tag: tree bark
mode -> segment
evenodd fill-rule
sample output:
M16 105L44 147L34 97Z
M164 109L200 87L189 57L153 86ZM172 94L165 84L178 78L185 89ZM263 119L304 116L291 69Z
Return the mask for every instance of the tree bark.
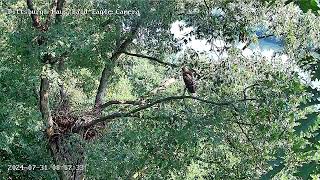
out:
M50 148L55 160L55 167L58 171L59 177L62 180L80 180L84 179L85 175L84 172L85 172L84 149L84 145L82 140L77 139L73 138L76 136L69 135L63 134L65 135L58 135L50 139Z
M103 98L105 97L108 81L109 77L111 76L113 67L108 66L106 65L103 70L101 76L99 85L95 100L95 107L100 107L103 103Z
M96 108L101 106L104 102L103 98L104 98L106 93L108 82L108 80L112 74L114 65L115 65L115 62L119 57L125 50L130 43L131 43L133 39L136 34L140 24L140 20L138 20L135 25L134 24L128 36L123 42L115 51L112 55L110 59L110 63L113 65L110 65L106 64L102 72L98 89L95 100L95 106Z
M41 29L42 28L41 25L40 19L38 15L34 13L32 13L31 16L33 24L34 27L38 29ZM33 4L32 0L27 0L27 6L30 11L34 12L35 10L33 6Z
M42 115L42 119L46 125L46 134L49 141L49 148L52 154L54 162L55 163L52 168L56 170L59 176L59 179L66 180L79 180L84 179L84 149L82 137L82 132L80 131L76 134L59 133L60 126L55 122L55 118L54 113L51 114L49 103L49 97L50 83L47 72L50 71L50 66L47 65L51 62L45 62L44 69L42 73L41 78L39 97L39 108ZM56 7L56 10L62 10L64 4L64 0L53 0L50 8L50 12L44 24L41 24L40 17L36 14L31 14L32 23L35 28L41 31L45 32L48 28L52 20L53 15L53 11ZM64 89L63 84L60 84L60 90L61 100L63 101L67 99L67 95ZM29 10L36 11L31 0L27 0L27 5ZM59 72L63 71L63 57L60 58L58 69ZM56 15L56 22L61 22L61 15ZM74 137L78 137L75 141ZM69 118L66 115L65 118ZM69 112L64 112L67 114Z
M49 98L48 100L49 92L49 81L47 77L43 77L41 78L40 91L40 110L42 114L42 118L45 120L47 120L49 119L51 115L50 116L49 105Z
M61 23L62 21L62 13L65 1L66 0L58 0L56 10L57 14L56 15L56 20L55 18L56 23Z

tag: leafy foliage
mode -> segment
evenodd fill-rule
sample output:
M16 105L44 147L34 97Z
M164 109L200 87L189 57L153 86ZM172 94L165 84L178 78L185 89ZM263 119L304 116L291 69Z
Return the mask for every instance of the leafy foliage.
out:
M317 1L268 1L267 4L254 1L192 1L141 1L135 0L87 1L66 1L65 10L84 9L137 10L141 16L111 15L64 15L62 23L52 23L46 32L33 28L30 16L0 13L0 109L0 155L1 163L0 176L9 179L56 179L59 175L59 171L7 171L9 165L49 165L57 163L48 146L52 140L45 135L45 123L39 111L39 96L40 78L47 77L50 83L49 106L53 115L59 114L63 87L67 96L70 114L78 120L97 119L141 108L128 116L108 119L91 127L80 128L79 132L69 131L56 131L66 143L67 155L76 154L75 148L85 147L83 157L86 168L86 178L91 179L269 179L318 178L319 174L319 118L317 109L319 94L316 89L302 81L297 71L298 67L310 75L311 80L319 80L319 20L317 14L319 7ZM162 101L146 108L149 103L168 97L183 95L185 89L180 70L184 66L194 69L197 86L196 97ZM244 54L265 37L279 38L285 47L273 56L267 57L260 51ZM95 100L104 68L108 72L106 92L103 101L115 103L97 110ZM24 0L12 0L1 4L1 8L14 10L27 7ZM136 22L139 26L138 31L123 51L117 52L131 34ZM48 1L38 0L33 3L38 10L48 10ZM54 59L61 59L65 61L47 63L44 59L49 54ZM178 24L177 32L172 32L174 24ZM112 58L119 52L119 58ZM182 31L183 35L175 36ZM46 15L41 15L42 21Z
M261 179L266 179L274 177L278 173L284 169L290 169L296 167L297 169L294 175L303 179L318 178L320 173L319 166L319 158L317 154L319 153L319 141L318 136L319 128L319 112L315 106L319 104L318 97L319 99L319 94L318 90L310 86L305 89L309 93L309 97L306 102L302 102L299 107L302 112L309 108L305 116L296 120L297 126L293 129L295 129L295 138L293 138L294 145L293 148L294 153L285 155L283 153L277 157L277 163L272 163L273 169L264 175ZM317 51L317 45L311 49L307 49L305 53L304 57L298 60L300 67L310 73L311 80L316 81L320 78L319 70L319 55ZM319 1L294 1L299 5L301 9L305 12L310 9L317 14L317 12L319 9ZM285 162L285 159L291 159L300 163L293 163ZM287 4L291 2L293 1L288 1Z

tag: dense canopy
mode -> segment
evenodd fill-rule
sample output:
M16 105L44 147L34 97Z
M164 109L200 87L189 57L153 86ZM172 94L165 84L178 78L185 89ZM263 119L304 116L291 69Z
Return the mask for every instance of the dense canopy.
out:
M320 121L318 115L318 94L320 74L320 35L319 2L315 0L294 1L290 0L251 1L247 0L120 0L100 1L96 0L9 0L0 2L0 176L4 179L273 179L320 179L320 173Z

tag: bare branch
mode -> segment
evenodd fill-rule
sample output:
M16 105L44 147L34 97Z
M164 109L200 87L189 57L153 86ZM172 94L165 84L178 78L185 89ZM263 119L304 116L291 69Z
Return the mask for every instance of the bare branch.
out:
M118 59L119 56L124 52L127 47L133 40L133 39L137 32L140 25L140 21L141 20L137 21L135 25L132 28L129 35L128 36L124 41L116 50L112 55L111 60L112 61Z
M144 99L151 95L157 94L160 91L165 89L177 80L174 78L170 78L164 81L157 87L152 90L139 98L139 100L111 100L105 103L100 106L102 110L103 109L106 108L112 105L141 105L145 103L145 101Z
M140 54L136 54L124 51L123 53L127 55L138 57L149 59L149 60L154 61L161 64L168 66L174 67L178 67L178 65L170 63L165 62L160 60L160 59L153 57L148 56Z
M232 122L236 124L237 124L241 131L245 136L247 140L252 145L253 149L255 149L256 152L260 152L258 150L249 136L245 131L242 126L242 125L249 126L254 126L258 125L258 123L254 123L254 124L242 122L239 120L241 119L240 114L239 115L237 108L233 105L235 104L232 104L235 111L236 112L232 112L233 117L237 120L233 121ZM253 87L258 84L254 84L254 85L249 86L246 88L245 89L252 87ZM248 99L243 99L243 101L245 101ZM245 90L244 91L245 93Z
M231 137L227 134L225 138L226 143L234 150L240 153L246 154L247 156L251 156L248 154L249 153L236 146L236 144L232 141Z

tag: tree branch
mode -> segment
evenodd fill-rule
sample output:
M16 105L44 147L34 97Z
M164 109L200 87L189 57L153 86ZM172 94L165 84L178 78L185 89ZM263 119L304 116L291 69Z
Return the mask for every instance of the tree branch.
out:
M107 85L107 81L110 76L111 76L113 67L114 65L111 66L111 67L106 64L104 68L101 76L99 85L95 100L95 107L100 107L101 104L103 104L103 99L105 96ZM132 28L130 33L126 40L120 45L112 55L110 59L111 63L114 64L113 60L114 61L117 60L121 54L127 47L132 41L138 30L140 23L140 21L138 21Z
M39 16L37 14L33 13L31 13L31 17L33 22L33 26L40 30L42 30L42 27ZM35 11L32 0L27 0L27 5L28 9L32 12L36 12Z
M248 140L257 153L258 152L260 151L258 150L249 136L245 131L242 126L242 125L249 126L254 126L258 125L258 123L252 124L241 122L240 120L241 116L239 119L240 114L238 112L237 108L232 104L234 108L235 112L232 113L233 117L237 120L236 121L232 121L232 122L237 124L241 131L245 136L247 140L247 142ZM246 87L244 91L244 93L246 89L253 87L259 84L253 84L253 85ZM243 99L243 101L245 101L248 99Z
M207 3L206 4L206 0L203 0L204 4L208 11L208 15L210 13L210 9Z
M34 13L35 12L36 12L34 7L33 4L32 0L27 0L27 5L28 9L33 13L31 13L31 17L33 22L33 26L42 31L47 31L50 24L50 22L53 16L54 9L59 10L61 11L63 7L64 3L65 0L53 0L50 6L49 12L46 18L46 20L44 24L41 24L40 18L38 14ZM57 14L56 16L61 22L61 14Z
M47 130L47 135L50 137L53 133L53 122L50 111L49 106L49 79L43 75L43 77L41 77L40 92L39 91L40 97L40 111L42 115L43 120L46 122Z
M101 104L101 108L105 108L110 106L113 105L120 105L118 104L123 105L129 105L127 104L132 105L139 105L143 102L139 101L136 101L124 100L113 100L109 101L105 103L102 105Z
M175 68L179 66L178 65L170 63L169 63L162 61L161 60L154 57L152 57L140 54L136 54L124 51L123 52L124 54L132 56L144 58L148 59L152 61L154 61L161 64L168 66L175 67Z
M56 10L57 14L56 15L56 20L55 18L56 22L57 23L61 23L62 19L63 9L65 1L66 0L58 0Z
M52 20L54 10L57 6L58 0L53 0L50 6L50 8L45 22L43 26L43 30L45 31L48 30L50 24L51 18Z
M170 78L165 81L148 93L146 95L142 96L139 99L141 100L111 100L107 102L106 102L100 106L102 110L103 109L106 108L112 105L141 105L145 103L145 100L143 100L151 94L155 94L164 89L168 87L168 86L176 81L176 79L172 78Z
M243 99L247 99L247 90L251 88L254 88L255 86L259 86L261 85L257 83L246 87L245 89L244 87L243 94Z
M122 117L130 117L134 114L138 112L149 108L160 103L169 102L169 101L185 99L192 99L205 103L211 104L217 106L226 106L231 105L236 102L248 101L252 101L257 99L250 99L242 100L244 99L227 102L216 102L204 99L198 97L190 96L171 96L169 97L168 97L160 99L154 101L140 106L130 111L126 112L115 112L109 115L93 120L89 122L86 122L80 126L87 128L92 126L100 122L105 122L103 121L109 122L114 119ZM80 130L78 129L82 127L74 127L75 131ZM138 105L139 101L137 101L133 103L133 104L137 103Z
M249 142L252 146L256 153L257 152L258 154L259 151L256 147L255 145L249 136L245 131L241 125L242 124L240 124L236 122L236 123L240 129L241 131L245 136L247 140L248 142L249 140Z

